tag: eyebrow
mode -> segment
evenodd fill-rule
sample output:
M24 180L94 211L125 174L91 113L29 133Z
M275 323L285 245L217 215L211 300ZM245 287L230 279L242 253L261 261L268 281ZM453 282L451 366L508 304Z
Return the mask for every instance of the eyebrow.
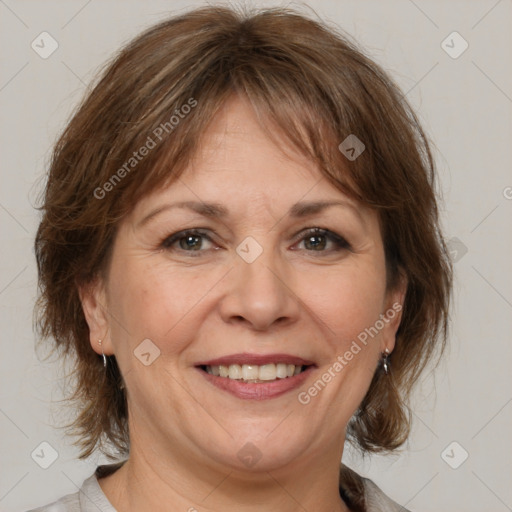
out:
M223 205L219 203L209 203L197 201L186 201L163 205L152 211L141 220L136 226L139 228L146 224L152 219L161 213L176 208L187 209L206 217L217 219L223 219L229 216L229 210ZM364 223L365 223L360 211L352 204L346 201L338 200L324 200L322 201L307 201L295 203L288 211L288 215L293 218L301 218L313 215L321 212L330 207L339 206L351 209L359 218Z

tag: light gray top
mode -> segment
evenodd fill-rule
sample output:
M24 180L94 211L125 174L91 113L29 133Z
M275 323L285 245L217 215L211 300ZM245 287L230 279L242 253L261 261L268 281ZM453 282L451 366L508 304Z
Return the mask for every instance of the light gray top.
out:
M116 464L100 466L93 475L86 479L78 492L65 496L53 503L33 510L28 512L117 512L103 492L98 482L98 475L102 475L112 473L120 464ZM366 478L362 478L365 490L365 494L366 512L410 512L402 507L385 495L374 482Z

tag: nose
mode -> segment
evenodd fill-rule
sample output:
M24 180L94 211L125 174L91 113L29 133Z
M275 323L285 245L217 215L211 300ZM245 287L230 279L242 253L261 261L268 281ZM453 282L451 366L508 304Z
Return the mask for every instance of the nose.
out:
M285 262L281 263L270 253L273 251L264 251L255 262L250 263L240 260L229 274L229 286L220 307L223 320L228 323L241 323L245 324L255 331L263 331L272 329L274 325L284 326L296 322L300 309L300 301L294 290L294 282L293 275L285 266Z

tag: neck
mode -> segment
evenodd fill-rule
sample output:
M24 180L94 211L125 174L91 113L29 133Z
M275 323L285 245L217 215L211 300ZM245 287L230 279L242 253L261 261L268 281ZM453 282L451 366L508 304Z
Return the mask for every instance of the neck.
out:
M124 465L114 473L100 480L100 485L112 505L120 512L144 511L189 512L209 512L235 509L240 512L260 512L264 503L265 510L279 510L283 512L295 512L299 510L308 510L336 512L348 512L348 508L339 495L339 471L341 452L332 448L321 457L298 459L283 467L269 471L241 471L208 463L203 459L194 460L194 454L182 454L177 450L167 457L156 451L143 450L141 445L132 441L130 457Z

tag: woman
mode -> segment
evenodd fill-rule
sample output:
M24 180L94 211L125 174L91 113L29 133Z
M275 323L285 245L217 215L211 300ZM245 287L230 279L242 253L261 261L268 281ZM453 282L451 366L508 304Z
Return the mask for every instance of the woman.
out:
M189 12L151 28L122 50L81 106L57 143L50 169L36 245L41 292L39 303L39 330L75 362L77 418L72 426L85 458L98 448L118 458L119 463L99 467L77 494L61 498L59 510L178 511L258 510L373 511L403 510L373 483L340 464L346 439L365 452L391 451L403 444L409 434L408 396L424 365L441 352L446 338L451 271L439 225L434 188L434 168L426 138L402 95L380 68L337 32L291 11L278 9L242 14L227 8L210 7Z

